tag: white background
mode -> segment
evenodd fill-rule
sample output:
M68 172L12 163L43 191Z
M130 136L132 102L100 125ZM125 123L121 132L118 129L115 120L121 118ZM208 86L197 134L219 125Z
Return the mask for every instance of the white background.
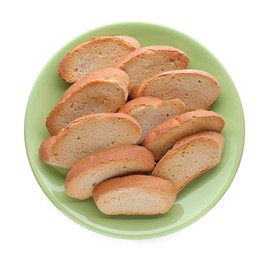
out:
M270 259L270 215L269 211L270 205L269 135L269 107L270 67L269 36L270 12L266 1L193 1L119 1L89 1L31 1L1 1L0 8L0 71L1 79L0 110L1 116L0 135L1 139L0 230L1 245L0 259L79 259L98 257L98 259L166 259L170 257L182 259ZM27 161L24 144L24 116L28 98L34 82L41 69L52 55L67 42L82 33L103 25L127 21L136 21L156 23L174 28L187 34L202 43L222 62L234 81L242 100L246 122L246 140L243 158L237 174L231 186L219 203L207 214L194 224L176 233L159 238L144 240L129 240L117 239L98 234L81 227L61 213L47 198L38 185Z

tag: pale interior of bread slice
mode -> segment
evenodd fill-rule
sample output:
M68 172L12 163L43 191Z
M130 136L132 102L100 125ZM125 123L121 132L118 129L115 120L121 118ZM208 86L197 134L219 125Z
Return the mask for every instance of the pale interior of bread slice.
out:
M133 187L134 188L129 188L110 191L100 196L98 201L96 202L99 208L103 213L113 215L119 214L136 215L147 215L160 214L165 212L171 207L172 203L171 199L166 194L153 190L145 188L139 187L141 188Z
M137 57L132 60L131 64L124 67L124 71L128 73L130 77L130 82L129 87L130 91L134 86L139 86L142 82L142 81L146 79L162 72L172 70L179 69L183 69L181 66L181 58L176 57L174 52L166 52L162 53L156 53L156 55L147 55L147 54Z
M220 148L219 144L215 141L210 139L199 139L201 140L196 140L175 149L170 150L160 161L153 173L155 176L159 176L172 182L175 186L178 191L182 190L187 184L201 174L217 165L221 158Z
M103 163L97 167L88 170L82 173L76 177L66 184L66 192L72 197L80 199L85 199L91 197L94 187L100 183L108 179L118 176L128 175L132 173L136 172L136 174L146 174L151 171L151 167L146 163L142 160L125 159L119 160L110 161L106 163Z
M135 144L140 137L141 132L139 126L129 120L121 118L96 118L96 119L87 121L74 126L70 132L65 136L57 144L52 147L51 164L69 168L79 160L89 155L105 150L123 145L130 145Z
M61 108L57 110L54 114L53 122L54 128L58 131L62 128L66 127L69 123L78 118L85 115L95 113L104 113L115 112L123 105L126 100L126 93L124 89L121 84L110 82L112 83L94 83L94 86L84 87L82 91L77 92L64 100L61 105Z
M155 80L149 82L144 88L141 88L141 96L150 96L157 97L163 100L168 100L174 98L178 98L182 100L186 105L186 111L189 111L199 109L208 109L217 98L219 94L219 88L217 82L203 75L196 74L191 72L189 75L188 73L182 74L174 74L160 77Z
M184 108L180 106L179 105L178 103L174 102L175 103L171 102L169 103L165 103L161 105L155 106L143 106L134 108L129 114L135 118L139 123L142 129L142 135L138 142L136 143L140 144L144 139L151 129L152 129L158 125L163 122L184 112Z
M78 79L84 77L89 73L96 70L107 67L115 67L118 61L122 58L131 52L131 48L125 45L116 42L108 41L101 42L97 42L93 43L87 47L82 49L69 61L70 63L69 68L70 66L70 73L73 77Z
M156 160L159 160L168 150L172 148L176 141L180 140L180 139L192 134L202 131L209 130L220 132L222 123L221 119L213 117L197 117L190 120L185 121L176 127L173 128L164 133L160 136L157 135L157 138L151 142L143 145L152 151ZM158 131L158 127L151 131Z

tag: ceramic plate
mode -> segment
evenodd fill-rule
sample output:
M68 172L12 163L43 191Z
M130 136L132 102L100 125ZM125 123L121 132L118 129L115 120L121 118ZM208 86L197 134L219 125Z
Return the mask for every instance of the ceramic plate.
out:
M25 140L28 157L34 174L40 186L53 204L69 217L81 225L93 231L116 237L138 239L162 236L179 230L189 225L204 215L218 202L230 185L237 171L241 159L244 143L244 117L240 99L232 80L220 62L203 46L189 37L177 31L162 26L140 23L126 23L106 26L88 32L78 37L67 44L54 55L45 66L36 80L29 98L25 119ZM67 171L56 167L52 167L41 162L39 158L39 147L43 140L49 136L45 126L45 120L48 113L58 100L69 85L61 80L57 72L59 61L70 49L92 37L103 35L130 35L138 39L142 46L153 45L168 45L176 47L187 53L190 58L189 68L194 68L204 70L212 74L218 79L221 88L220 97L212 107L215 112L219 113L224 117L226 125L223 131L225 138L225 146L221 163L216 167L198 178L186 187L183 191L178 194L176 201L170 211L163 215L153 216L106 216L97 209L92 199L81 201L68 197L64 191L64 182Z

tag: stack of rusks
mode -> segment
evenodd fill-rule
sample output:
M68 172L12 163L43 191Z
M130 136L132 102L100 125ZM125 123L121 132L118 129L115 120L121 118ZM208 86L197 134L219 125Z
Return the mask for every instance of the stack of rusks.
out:
M69 169L64 185L66 194L81 201L92 197L98 208L104 213L110 215L122 214L127 215L150 215L166 213L172 206L178 193L195 178L214 167L220 162L224 145L224 138L221 132L224 127L224 118L209 109L219 96L219 85L217 80L206 71L188 69L189 59L188 55L179 49L169 46L142 46L135 38L128 36L103 36L90 39L69 51L60 62L58 69L59 75L64 81L72 83L49 113L46 120L46 126L51 136L40 145L40 157L43 162L51 165Z

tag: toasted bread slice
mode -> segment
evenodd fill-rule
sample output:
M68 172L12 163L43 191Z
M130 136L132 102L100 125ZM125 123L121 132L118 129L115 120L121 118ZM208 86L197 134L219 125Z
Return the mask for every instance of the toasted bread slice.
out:
M82 78L72 85L64 94L60 100L49 113L46 122L47 129L52 135L56 135L59 131L75 119L88 114L95 113L104 113L117 112L122 105L127 101L129 77L124 71L116 68L106 68L93 72Z
M134 98L142 96L151 96L160 98L166 100L174 98L178 98L182 100L186 105L186 111L201 109L208 110L213 103L215 102L219 95L219 85L217 80L210 74L204 71L198 70L185 69L187 70L179 70L169 71L156 75L151 78L146 80L139 86L132 89L131 97Z
M141 146L133 145L123 146L100 152L94 155L85 158L77 162L71 169L66 177L65 188L66 193L70 196L81 200L91 197L94 187L98 184L113 177L126 175L134 173L139 174L147 174L154 168L155 164L154 158L151 152L147 149Z
M140 125L142 129L142 135L138 142L139 145L143 141L145 137L149 132L152 129L161 123L184 112L185 110L185 106L184 102L179 99L164 100L164 101L158 98L152 97L141 97L130 101L123 105L119 111L119 112L126 113L130 115L136 119Z
M193 180L199 176L217 165L220 161L223 150L224 144L224 138L222 134L216 132L210 131L200 132L186 137L176 143L173 148L166 153L158 163L153 171L153 175L159 177L166 179L173 183L178 192L180 191Z
M187 112L166 121L154 128L150 131L144 140L143 145L151 151L152 151L156 160L160 160L165 153L172 148L175 143L182 138L197 132L206 131L212 131L221 132L224 127L224 119L218 114L212 111L202 110L194 110L196 111Z
M121 59L127 55L140 47L139 43L135 38L128 36L104 36L92 38L88 41L81 44L77 46L71 50L64 56L59 65L58 70L60 76L64 81L68 82L73 83L93 71L108 67L114 67L119 61Z
M189 58L187 54L180 50L176 48L167 46L148 46L136 50L125 57L119 62L118 67L123 70L130 76L129 93L132 88L140 85L144 80L162 72L171 70L186 69L189 62Z
M81 117L71 122L67 127L62 129L58 134L58 135L47 138L41 145L40 150L40 157L45 163L65 168L71 168L75 163L89 155L91 155L101 151L124 145L131 145L136 143L139 139L141 135L141 128L137 121L129 115L121 113L98 113Z
M141 175L131 175L129 176L115 178L105 181L95 187L93 193L94 200L98 208L104 213L108 215L115 215L119 214L126 215L152 215L165 213L170 209L174 202L176 197L176 190L171 182L158 177Z

